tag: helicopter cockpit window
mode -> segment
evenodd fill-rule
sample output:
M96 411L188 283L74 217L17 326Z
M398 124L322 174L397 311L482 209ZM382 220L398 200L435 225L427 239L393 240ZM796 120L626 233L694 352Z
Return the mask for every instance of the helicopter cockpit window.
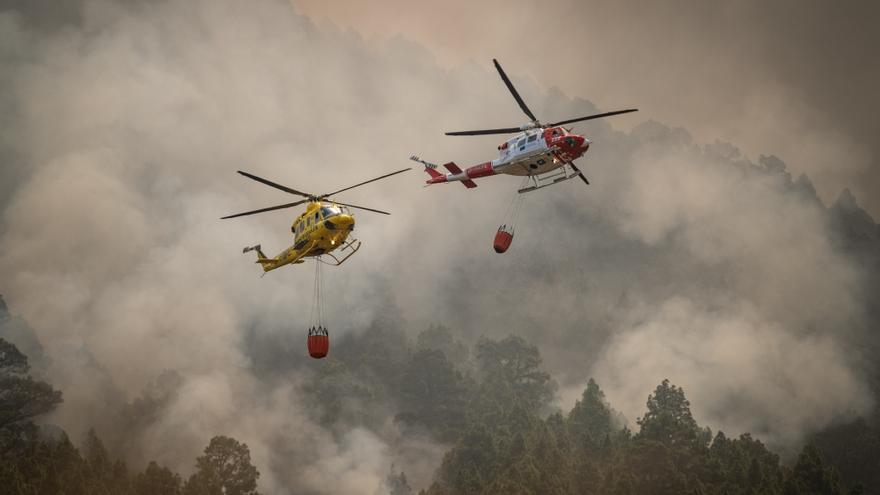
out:
M528 141L529 143L534 142L537 138L537 134L533 134L528 137Z
M324 218L339 214L340 212L339 208L333 207L321 207L321 212Z

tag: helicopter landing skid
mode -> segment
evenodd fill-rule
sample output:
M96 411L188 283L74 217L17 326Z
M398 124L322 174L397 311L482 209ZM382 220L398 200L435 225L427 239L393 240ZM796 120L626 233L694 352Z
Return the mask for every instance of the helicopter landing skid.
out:
M339 259L331 253L326 253L326 255L333 259L336 263L328 263L318 259L322 262L331 266L338 266L343 263L358 251L361 245L361 241L357 240L349 240L340 248L340 252L345 251L347 248L352 250L344 257L341 260Z
M529 176L529 179L532 185L518 190L519 195L554 185L583 175L581 171L576 171L568 172L568 164L567 164L557 170L541 176L539 175Z

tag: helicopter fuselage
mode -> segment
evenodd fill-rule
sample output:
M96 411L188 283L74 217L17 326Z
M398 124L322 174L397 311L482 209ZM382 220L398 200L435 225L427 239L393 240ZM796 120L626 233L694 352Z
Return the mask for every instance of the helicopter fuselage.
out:
M345 207L331 203L321 202L311 202L305 211L292 224L291 231L294 235L294 249L302 249L310 244L315 244L308 256L315 256L331 252L343 244L356 225L354 217Z
M264 257L258 249L258 261L266 272L291 263L303 263L305 258L329 254L333 251L346 245L347 240L355 225L355 218L346 207L332 203L316 201L309 203L305 211L292 223L291 230L294 236L294 244L283 251L273 258Z
M472 166L462 170L453 163L443 165L451 172L447 174L433 173L427 184L432 184L462 181L469 187L476 187L471 180L493 175L504 174L519 176L535 176L544 174L563 166L567 163L580 157L589 149L590 141L583 136L572 134L562 127L551 127L527 130L517 135L498 146L499 158L491 161Z
M519 176L541 175L560 167L565 163L580 157L586 152L589 147L590 142L583 136L572 134L562 127L554 127L543 129L534 129L520 134L498 146L500 157L490 162L495 173L501 173Z
M300 191L245 171L237 171L244 177L304 199L288 203L261 208L225 216L220 219L228 219L290 208L306 204L305 211L297 217L291 226L291 231L294 236L294 244L273 258L266 257L259 245L243 248L244 254L255 250L258 257L257 261L266 272L288 264L302 263L306 257L315 257L318 262L339 266L357 251L362 243L349 237L354 228L355 222L350 208L390 215L388 211L336 201L329 197L407 171L411 168L405 168L328 193L318 195ZM331 253L338 249L342 252L348 251L341 260ZM326 255L336 263L320 259L320 255Z

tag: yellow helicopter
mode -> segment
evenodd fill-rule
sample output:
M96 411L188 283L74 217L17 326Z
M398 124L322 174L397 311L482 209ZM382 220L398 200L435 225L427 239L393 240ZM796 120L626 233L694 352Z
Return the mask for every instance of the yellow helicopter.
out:
M306 210L295 219L291 227L294 238L294 244L272 258L266 256L259 245L244 248L243 252L257 251L257 261L266 273L284 265L303 263L307 257L316 257L327 255L334 260L333 266L340 265L354 254L360 248L361 242L349 237L355 226L355 220L351 208L389 215L391 214L381 210L330 200L330 196L410 170L406 168L326 194L315 195L299 191L243 171L237 171L243 176L277 189L306 198L295 202L254 210L222 217L221 219L228 219L270 211L289 208L307 203ZM341 260L331 253L338 249L342 252L349 251Z

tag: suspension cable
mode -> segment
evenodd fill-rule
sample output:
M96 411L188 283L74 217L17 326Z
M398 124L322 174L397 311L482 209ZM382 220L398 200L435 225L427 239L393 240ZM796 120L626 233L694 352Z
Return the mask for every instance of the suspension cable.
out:
M511 233L513 233L524 203L525 195L520 194L517 189L514 193L508 204L504 214L502 228L507 230ZM525 176L519 190L524 188L529 184L530 177Z
M317 272L318 270L318 296L319 318L319 326L324 327L325 320L324 293L324 283L323 270L320 266L320 262L315 264L318 265Z

